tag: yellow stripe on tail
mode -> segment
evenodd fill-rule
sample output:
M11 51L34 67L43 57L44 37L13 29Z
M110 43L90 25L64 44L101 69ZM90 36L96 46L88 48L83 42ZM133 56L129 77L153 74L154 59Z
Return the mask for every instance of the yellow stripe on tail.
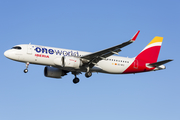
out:
M152 44L157 42L161 42L162 44L163 38L164 37L155 36L157 37L153 37L155 38L146 46L148 46Z

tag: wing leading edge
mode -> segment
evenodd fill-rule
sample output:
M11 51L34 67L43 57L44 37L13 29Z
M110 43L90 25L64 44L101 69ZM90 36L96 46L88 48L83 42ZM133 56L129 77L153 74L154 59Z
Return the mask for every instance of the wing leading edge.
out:
M94 66L94 64L95 64L101 60L102 60L112 55L117 54L122 50L120 49L134 42L136 39L140 31L139 31L128 41L123 43L109 48L96 52L86 55L82 57L81 58L81 59L85 59L89 61L88 64L88 65L90 68Z

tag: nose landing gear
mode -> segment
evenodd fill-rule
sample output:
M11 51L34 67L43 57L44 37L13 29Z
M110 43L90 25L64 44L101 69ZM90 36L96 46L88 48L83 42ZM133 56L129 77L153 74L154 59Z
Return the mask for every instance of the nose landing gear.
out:
M28 69L24 69L24 73L27 73L28 71Z
M27 62L26 65L26 69L24 69L24 73L27 73L28 71L29 62Z

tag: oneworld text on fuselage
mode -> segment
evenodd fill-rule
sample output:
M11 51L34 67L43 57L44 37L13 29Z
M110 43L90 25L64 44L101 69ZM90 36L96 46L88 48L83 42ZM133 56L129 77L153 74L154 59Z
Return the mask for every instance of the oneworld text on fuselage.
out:
M70 51L66 50L60 50L52 49L48 49L44 47L43 48L39 47L36 47L34 50L38 53L43 53L53 55L53 54L67 56L79 56L79 55L78 51L75 52L71 50Z

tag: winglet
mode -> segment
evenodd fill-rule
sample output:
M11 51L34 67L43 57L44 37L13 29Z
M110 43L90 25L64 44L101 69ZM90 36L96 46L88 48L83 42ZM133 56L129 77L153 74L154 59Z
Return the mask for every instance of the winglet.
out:
M133 43L136 39L140 31L140 29L131 39L131 40Z

